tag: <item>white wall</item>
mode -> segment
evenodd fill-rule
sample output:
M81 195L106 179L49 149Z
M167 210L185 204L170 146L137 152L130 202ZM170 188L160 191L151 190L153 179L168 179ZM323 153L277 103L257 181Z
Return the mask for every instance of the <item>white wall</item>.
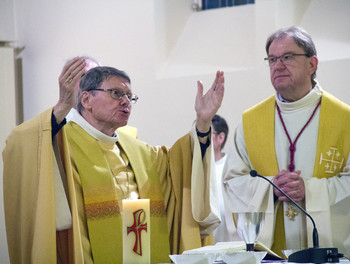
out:
M219 113L226 117L232 129L236 126L242 111L273 92L269 79L268 69L263 62L265 55L264 45L267 36L278 28L295 24L305 27L313 36L318 49L320 58L319 79L327 90L341 95L342 99L347 100L342 91L338 92L344 82L349 78L345 68L335 68L341 79L326 73L341 60L348 66L350 55L350 33L346 26L350 24L349 17L350 1L342 0L329 1L325 0L258 0L256 4L194 13L191 9L191 0L104 0L98 1L92 0L63 1L16 0L16 22L18 45L24 48L20 56L23 60L23 73L24 119L28 119L54 104L58 97L57 78L66 59L78 54L89 54L100 60L102 64L114 66L125 70L131 75L133 91L141 97L134 109L129 123L138 127L140 138L152 144L162 144L171 145L175 139L187 131L195 117L193 105L197 79L201 79L208 88L218 68L226 71L226 94L223 105Z
M12 0L0 0L0 45L2 41L3 42L6 42L15 40L15 30L14 23L15 25L14 14L14 4Z
M149 143L171 145L175 139L187 132L195 118L194 107L197 80L201 79L207 89L210 85L217 69L225 69L226 83L226 94L219 114L226 118L231 130L229 144L238 121L243 110L273 93L269 80L269 71L263 62L265 41L268 35L280 27L299 25L305 27L313 37L318 50L320 62L318 72L318 79L324 88L350 104L350 97L346 87L350 80L348 72L350 64L350 32L348 28L350 21L350 0L256 0L256 4L195 13L191 11L192 0L60 0L16 0L14 10L16 46L24 50L17 55L23 60L23 96L24 120L29 119L56 103L58 96L58 76L65 61L72 56L84 54L96 57L102 64L116 67L126 71L131 75L133 91L140 96L140 100L134 107L130 124L138 127L139 137Z
M164 107L169 106L168 96L177 102L176 98L181 101L181 106L190 106L195 95L194 80L201 79L209 85L216 69L224 69L226 78L226 92L223 104L219 112L228 122L232 133L227 144L229 145L233 135L233 131L240 119L242 111L266 97L274 92L269 79L269 70L262 58L266 57L265 42L269 34L281 27L296 25L304 27L313 37L319 56L318 79L323 88L334 94L346 102L350 104L350 97L345 85L350 79L348 72L350 64L350 32L347 27L350 23L350 1L344 0L333 1L321 0L306 0L302 1L286 0L258 0L255 5L250 5L193 13L188 19L182 33L175 44L167 59L157 71L157 86L161 87L162 97L165 103ZM163 122L157 128L168 127L174 130L192 121L193 114L185 111L178 112L172 111L168 119L164 118ZM176 21L176 14L172 17ZM184 95L183 99L177 96ZM165 142L170 144L171 140Z

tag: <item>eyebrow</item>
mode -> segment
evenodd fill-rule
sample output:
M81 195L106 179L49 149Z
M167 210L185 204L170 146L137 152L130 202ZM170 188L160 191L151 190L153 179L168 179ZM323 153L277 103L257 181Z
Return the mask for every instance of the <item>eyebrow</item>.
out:
M282 56L288 54L295 54L299 52L293 51L288 51L279 56ZM280 57L278 56L272 55L268 55L268 57Z
M108 88L108 90L113 90L111 91L115 90L119 90L123 92L125 94L132 94L132 91L129 89L128 88L125 92L124 89L118 87L116 88Z
M124 93L124 89L119 87L114 87L112 88L107 88L110 90L122 90ZM129 90L128 88L127 90L131 92L130 88Z

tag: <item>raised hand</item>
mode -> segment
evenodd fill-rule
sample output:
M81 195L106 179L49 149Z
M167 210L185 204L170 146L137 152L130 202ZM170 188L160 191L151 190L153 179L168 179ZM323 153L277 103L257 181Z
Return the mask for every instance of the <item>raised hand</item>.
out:
M207 132L211 125L211 121L221 105L223 99L224 93L224 71L217 71L215 79L210 89L203 95L203 85L199 80L197 83L197 93L195 103L195 109L197 114L196 125L197 129L201 132Z
M58 102L54 107L53 113L54 113L57 123L61 123L72 107L75 107L77 102L77 96L79 89L79 84L81 77L85 72L84 67L85 69L86 63L84 58L76 57L66 63L59 77L59 98Z

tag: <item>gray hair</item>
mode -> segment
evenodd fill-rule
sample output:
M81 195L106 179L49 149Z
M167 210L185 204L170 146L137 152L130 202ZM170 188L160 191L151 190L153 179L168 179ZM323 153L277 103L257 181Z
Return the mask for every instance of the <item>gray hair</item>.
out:
M91 90L98 89L105 80L112 76L115 76L121 78L125 80L130 84L131 82L130 78L127 74L126 72L117 69L112 67L104 67L100 66L91 69L85 74L82 77L80 81L80 88L78 96L78 100L77 109L79 113L81 113L84 107L81 103L81 96L82 92ZM95 91L91 91L92 94L95 95Z
M307 57L310 57L317 56L317 52L315 46L311 37L304 29L300 27L292 26L292 27L280 29L274 33L267 39L266 44L266 52L268 56L270 46L273 41L277 39L283 39L287 37L292 37L297 45L304 50L305 53ZM314 73L311 75L311 81L313 87L316 83L314 79L316 78L316 69Z

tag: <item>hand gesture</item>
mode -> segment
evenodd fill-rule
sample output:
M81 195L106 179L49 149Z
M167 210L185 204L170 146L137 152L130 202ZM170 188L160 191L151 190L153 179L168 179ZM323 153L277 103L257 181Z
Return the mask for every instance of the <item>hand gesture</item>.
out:
M282 170L274 177L273 182L280 188L289 196L294 200L298 202L304 200L305 198L305 187L304 182L302 177L300 177L301 171L296 171L292 172L284 170ZM283 194L276 189L274 189L274 192L280 201L290 201Z
M54 107L53 113L54 113L57 123L61 123L72 107L76 107L77 101L77 97L79 90L79 83L82 75L84 74L85 70L86 63L84 58L76 57L66 63L59 77L59 101Z
M211 121L221 105L223 99L224 93L224 71L217 71L215 79L211 88L207 92L207 93L203 95L203 85L199 80L197 83L197 93L195 103L195 108L197 115L196 126L199 131L204 133L208 131L211 125Z

